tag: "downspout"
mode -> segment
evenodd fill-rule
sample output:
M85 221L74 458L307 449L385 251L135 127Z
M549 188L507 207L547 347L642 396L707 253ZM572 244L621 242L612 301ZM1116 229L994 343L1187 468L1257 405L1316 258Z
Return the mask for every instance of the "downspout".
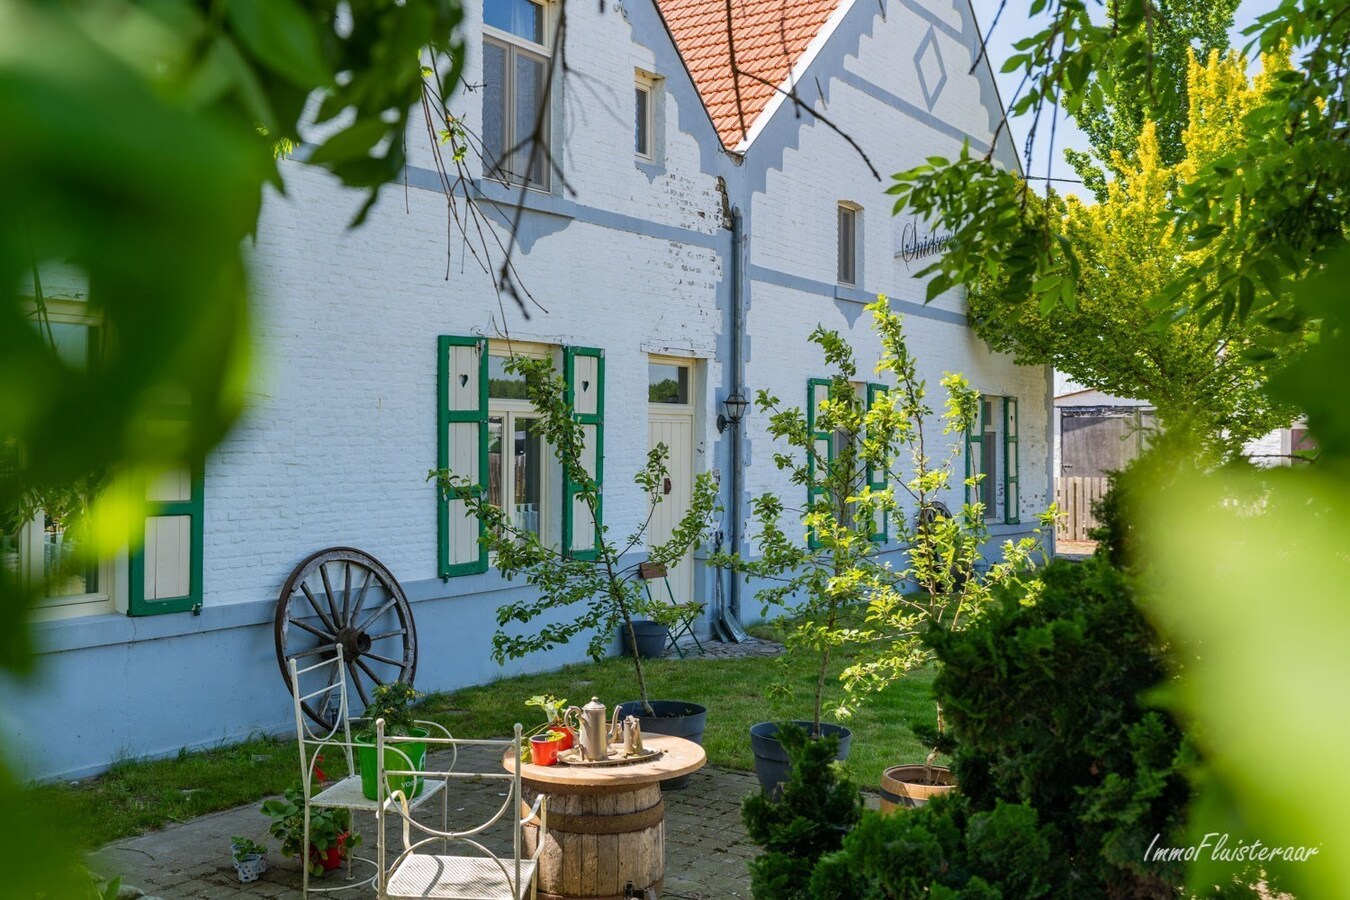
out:
M744 238L742 213L736 206L730 211L732 238L730 268L731 306L730 351L731 385L733 393L740 391L744 397L744 373L742 353L743 335L743 292L742 262ZM741 553L743 510L742 496L744 488L742 422L732 427L730 479L731 504L730 553L737 554ZM728 594L729 602L720 612L719 623L725 639L735 643L748 638L740 623L742 579L732 572L727 572L730 582Z

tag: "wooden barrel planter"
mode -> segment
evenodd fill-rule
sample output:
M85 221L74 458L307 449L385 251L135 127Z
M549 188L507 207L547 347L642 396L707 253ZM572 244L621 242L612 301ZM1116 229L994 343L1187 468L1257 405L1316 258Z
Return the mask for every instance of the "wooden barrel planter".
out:
M664 870L664 806L658 782L625 790L548 787L548 839L538 864L538 900L624 900L628 885L640 890L651 887L660 894ZM538 830L530 827L526 832L526 849L532 855L537 846ZM528 790L531 803L536 791Z
M922 764L887 768L882 775L880 809L883 814L888 814L898 809L912 808L924 805L931 797L955 790L956 784L950 769L943 767L933 767L932 772L933 779L938 784L924 784L925 768Z

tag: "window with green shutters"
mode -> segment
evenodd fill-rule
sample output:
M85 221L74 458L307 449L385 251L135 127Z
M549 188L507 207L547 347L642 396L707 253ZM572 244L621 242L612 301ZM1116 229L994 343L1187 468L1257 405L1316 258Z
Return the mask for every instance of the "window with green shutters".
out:
M980 473L985 476L978 484L976 492L967 484L965 494L966 503L983 502L985 520L1014 524L1020 523L1018 402L1016 398L982 395L979 404L979 412L973 430L966 434L965 470L967 480Z
M564 467L563 480L563 552L576 559L593 559L597 557L603 518L604 388L605 361L602 349L580 347L564 347L564 375L567 387L567 397L574 419L582 426L584 443L581 467L595 486L596 501L594 516L583 493L586 486Z
M808 380L808 393L806 409L807 427L812 436L815 453L807 456L808 479L807 492L807 508L811 507L822 497L826 495L825 474L817 472L817 459L823 459L828 469L833 467L840 453L840 442L849 438L843 433L820 429L817 425L821 405L829 398L832 383L830 379L813 378ZM860 391L867 411L880 398L885 396L888 388L878 382L855 386L855 390ZM883 469L875 469L869 465L865 472L865 484L875 491L885 490L888 485L888 473ZM888 517L882 512L869 531L869 539L875 542L888 541ZM807 534L808 546L813 549L820 546L813 529ZM843 524L849 524L851 511L846 509Z
M130 555L129 570L128 616L145 616L201 609L203 589L203 504L204 480L201 474L182 469L167 472L146 488L148 507L143 526L142 546Z
M1018 420L1018 400L1012 397L1005 397L1003 404L1004 428L1004 473L1005 485L1004 496L1005 522L1012 524L1020 523L1020 503L1019 474L1020 456L1018 440L1019 435Z
M869 463L866 470L866 485L874 492L881 492L888 488L888 470L884 467L875 467ZM870 540L880 543L888 542L889 524L888 512L882 511L876 515L872 530L869 536ZM876 403L884 399L888 391L886 384L870 383L866 387L866 409L869 413Z
M812 378L808 380L807 387L808 394L806 407L807 429L811 436L815 453L807 454L807 510L813 508L826 491L823 481L825 477L817 472L816 458L825 459L827 468L833 465L835 454L834 435L828 431L822 431L817 428L820 407L828 398L831 383L829 379ZM807 532L808 547L815 549L821 546L813 529Z
M477 337L439 336L438 344L438 467L470 480L470 484L438 497L438 570L441 578L487 572L488 555L480 540L485 525L469 512L466 500L486 494L488 474L488 367L487 338Z

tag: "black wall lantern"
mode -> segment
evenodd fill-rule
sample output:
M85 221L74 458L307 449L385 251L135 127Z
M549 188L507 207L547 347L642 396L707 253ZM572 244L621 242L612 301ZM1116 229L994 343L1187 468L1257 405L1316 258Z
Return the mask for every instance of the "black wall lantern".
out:
M749 402L741 392L735 391L723 401L724 412L719 414L717 418L717 427L720 434L728 428L736 426L740 423L750 406Z

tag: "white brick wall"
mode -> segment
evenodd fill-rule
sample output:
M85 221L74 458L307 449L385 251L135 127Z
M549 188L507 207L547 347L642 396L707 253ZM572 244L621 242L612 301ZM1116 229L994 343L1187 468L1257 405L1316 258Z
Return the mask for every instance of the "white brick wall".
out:
M904 220L892 216L893 199L885 193L891 174L918 165L931 155L956 156L960 143L839 78L822 78L830 120L859 144L883 178L877 181L856 151L826 125L801 122L793 145L770 161L764 188L753 195L750 248L752 265L833 286L837 273L836 212L839 201L851 201L864 207L859 223L862 260L860 290L922 304L927 283L913 276L933 258L905 264L895 257ZM1048 373L1044 368L1015 366L1010 356L994 354L966 326L909 313L905 320L907 337L929 389L929 405L939 414L946 396L938 383L945 372L963 372L977 391L1019 398L1021 519L1027 529L1054 497L1047 473ZM748 315L747 383L754 391L764 387L792 407L805 404L807 378L828 375L821 352L806 340L817 323L844 333L857 352L861 380L867 379L880 351L880 341L870 329L871 317L859 303L772 284L755 283ZM923 110L928 107L914 73L912 59L930 23L907 7L890 2L885 20L875 17L871 36L862 36L857 54L846 57L846 69ZM948 76L932 114L986 142L992 139L980 81L967 74L973 61L968 47L935 28ZM795 502L803 492L774 468L769 455L775 450L762 415L747 421L752 456L747 484L751 495L773 490ZM964 314L964 298L953 290L936 299L929 308ZM964 468L958 461L949 503L962 503ZM928 428L928 440L947 444L936 415ZM750 148L746 165L777 148Z
M552 231L515 257L522 281L548 312L531 309L528 320L509 298L497 299L492 277L482 272L454 233L447 242L446 201L440 194L413 188L388 187L360 230L345 229L362 199L305 165L285 164L287 196L269 196L251 257L257 290L255 387L247 414L209 460L206 486L205 597L206 605L271 598L300 557L325 545L348 544L373 552L404 582L436 576L435 490L424 479L436 460L436 334L495 334L505 327L515 339L602 347L607 352L606 521L620 534L633 529L646 503L631 479L646 453L646 352L672 347L708 359L701 383L710 387L722 378L713 354L721 320L715 293L724 273L714 241L722 241L721 202L714 175L703 172L698 137L680 131L675 97L664 91L664 173L652 178L636 166L632 146L633 69L656 67L651 51L632 43L628 21L612 8L571 2L567 53L576 72L557 108L569 200L608 213L687 230L697 239L689 245L577 220L545 218ZM481 93L464 93L450 104L475 130L481 117ZM409 132L412 165L431 166L420 117ZM474 40L465 82L481 82L478 48ZM481 21L480 5L469 3L469 22Z

